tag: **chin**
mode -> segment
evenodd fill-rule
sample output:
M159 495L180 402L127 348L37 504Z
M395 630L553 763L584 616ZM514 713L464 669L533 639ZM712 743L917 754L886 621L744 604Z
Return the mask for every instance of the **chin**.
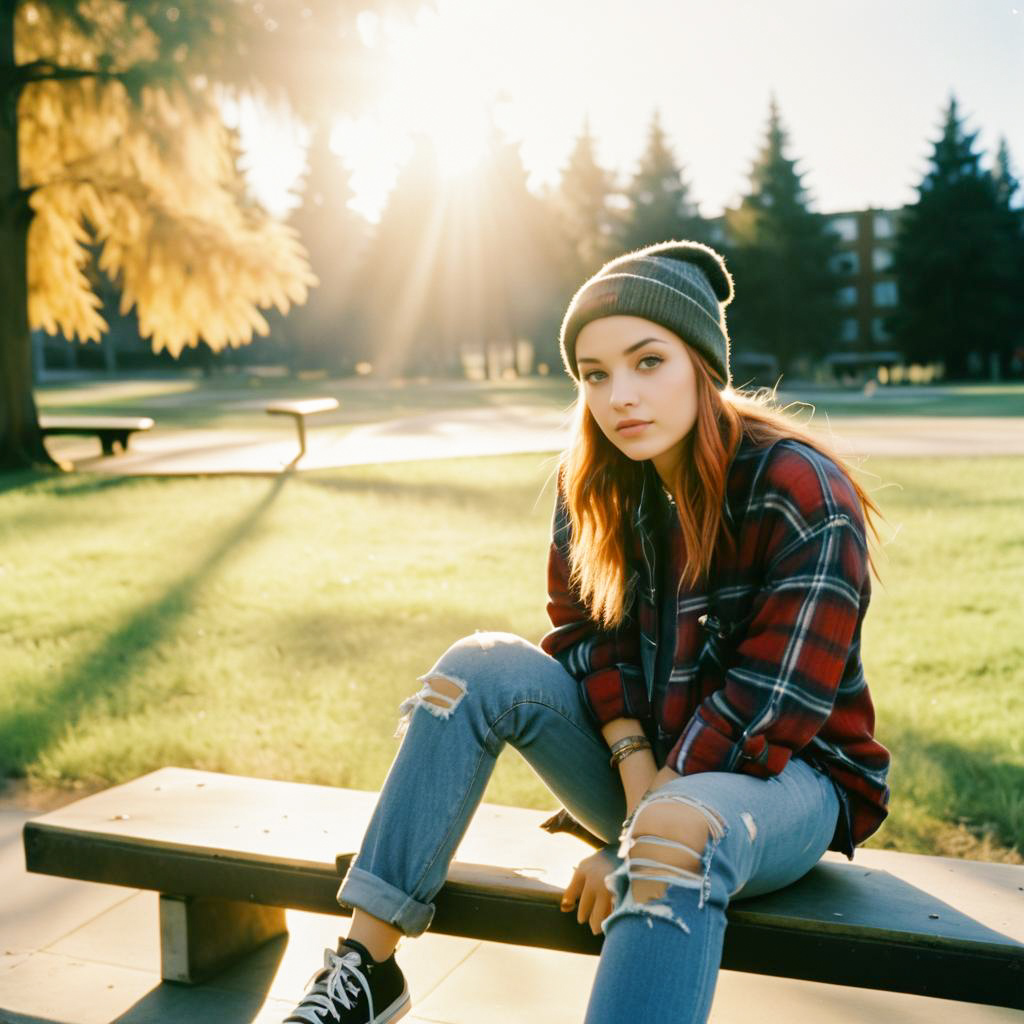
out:
M649 445L651 444L624 447L620 444L616 444L616 448L626 457L632 461L637 462L648 461L657 457L662 454L666 449L661 446Z

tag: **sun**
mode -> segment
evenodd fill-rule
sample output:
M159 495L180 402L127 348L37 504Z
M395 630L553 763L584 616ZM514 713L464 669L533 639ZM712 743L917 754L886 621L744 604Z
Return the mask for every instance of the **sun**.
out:
M497 131L507 134L504 121L511 109L509 94L500 77L500 67L513 57L493 35L485 43L471 21L453 15L450 3L439 0L434 9L422 10L411 18L363 12L357 19L358 30L370 53L373 72L367 100L358 116L339 116L332 125L331 147L346 167L354 197L349 206L371 221L377 221L402 166L411 157L416 136L427 136L435 152L438 172L454 189L471 180L485 163ZM256 192L274 211L282 214L295 205L310 133L292 119L262 103L230 104L229 119L240 127L247 155L246 169Z
M379 51L377 100L372 117L392 135L425 135L434 143L440 172L447 178L455 178L474 170L485 157L493 130L494 93L488 89L487 59L478 42L456 22L434 11L422 11L411 21L378 23L368 34L373 47Z

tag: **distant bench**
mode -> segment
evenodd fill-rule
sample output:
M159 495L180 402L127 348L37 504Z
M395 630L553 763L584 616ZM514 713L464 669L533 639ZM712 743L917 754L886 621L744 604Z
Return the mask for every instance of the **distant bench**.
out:
M127 450L130 435L135 432L149 431L154 425L154 420L148 417L111 417L42 415L38 418L41 432L44 436L57 435L75 435L96 436L100 439L103 455L114 455L114 444L118 445L123 453Z
M336 398L319 398L289 401L285 400L270 402L266 408L267 414L292 416L297 426L300 450L295 462L306 454L306 432L305 421L308 416L335 410L340 406Z
M163 978L187 983L203 979L286 928L283 907L344 915L335 900L339 879L357 850L376 801L376 793L166 768L27 822L23 833L29 871L159 891ZM1024 1009L1024 867L870 850L859 851L853 864L831 853L801 881L779 892L731 904L723 968ZM478 811L436 900L433 932L575 952L598 953L603 940L558 907L575 865L590 849L572 836L541 831L542 812L485 804Z

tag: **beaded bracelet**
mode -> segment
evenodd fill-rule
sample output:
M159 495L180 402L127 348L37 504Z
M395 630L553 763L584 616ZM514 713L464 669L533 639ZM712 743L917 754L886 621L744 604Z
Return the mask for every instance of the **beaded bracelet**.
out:
M610 766L614 769L623 760L634 752L645 749L650 749L651 745L645 736L637 734L619 740L611 747Z

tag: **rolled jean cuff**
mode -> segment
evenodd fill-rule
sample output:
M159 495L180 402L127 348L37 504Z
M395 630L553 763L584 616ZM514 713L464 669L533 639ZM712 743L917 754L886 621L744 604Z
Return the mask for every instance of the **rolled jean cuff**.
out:
M415 937L426 931L434 915L434 905L418 902L387 882L368 872L357 867L350 866L337 894L337 902L343 907L358 908L400 929L406 936Z

